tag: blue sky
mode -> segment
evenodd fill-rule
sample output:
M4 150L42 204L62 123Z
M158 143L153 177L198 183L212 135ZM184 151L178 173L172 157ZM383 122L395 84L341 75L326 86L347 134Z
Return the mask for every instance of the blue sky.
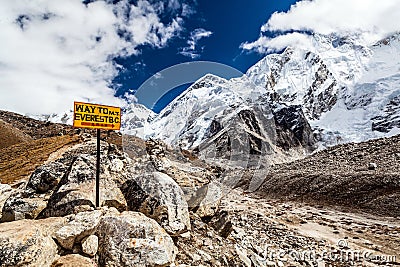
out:
M166 68L183 62L201 60L222 63L234 67L243 73L265 55L254 52L243 51L241 44L248 41L257 40L260 34L260 28L274 12L287 11L296 0L282 0L278 1L268 0L254 0L250 1L242 0L220 0L216 1L198 0L196 4L192 4L193 14L185 20L182 32L168 42L167 46L161 49L148 46L141 47L141 54L117 59L117 62L125 67L113 81L118 95L123 95L127 90L138 88L147 79L154 74ZM199 29L211 34L197 41L195 50L190 52L197 54L194 56L181 53L183 48L187 47L192 33ZM183 86L172 91L168 97L154 108L157 112L179 93L188 86Z

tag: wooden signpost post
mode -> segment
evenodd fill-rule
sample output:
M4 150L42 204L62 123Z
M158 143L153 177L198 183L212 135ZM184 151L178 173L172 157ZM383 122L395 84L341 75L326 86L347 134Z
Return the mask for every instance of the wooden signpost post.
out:
M120 130L121 124L121 108L117 107L94 104L88 103L78 102L74 102L74 109L73 126L77 128L97 129L97 149L96 172L96 207L100 206L100 163L100 129L109 130Z

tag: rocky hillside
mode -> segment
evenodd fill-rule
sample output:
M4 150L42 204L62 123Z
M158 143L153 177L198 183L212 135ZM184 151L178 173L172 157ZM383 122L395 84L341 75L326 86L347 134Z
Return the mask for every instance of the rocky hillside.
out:
M259 195L281 199L301 201L316 204L339 206L346 207L357 211L361 210L387 216L400 217L399 207L400 203L400 135L390 138L384 138L361 143L351 143L337 146L317 152L306 158L289 163L273 166L268 172L262 185L258 190Z
M14 183L27 178L35 169L37 167L43 164L48 158L61 149L70 146L79 142L81 140L76 136L62 136L56 137L44 138L27 142L23 142L0 150L0 168L1 178L0 176L1 183Z
M62 148L70 146L79 142L80 138L74 134L75 130L65 125L55 124L34 120L18 114L4 111L0 111L0 125L1 129L0 140L0 182L9 184L16 183L20 180L27 179L37 166L41 165L55 152Z
M22 132L25 136L29 136L31 140L34 139L34 140L51 137L66 135L72 135L80 131L75 129L71 126L64 124L56 123L52 123L48 121L37 120L16 113L0 110L0 118L3 122L7 123L8 128L12 131L17 131Z
M8 123L3 121L4 120L0 120L0 133L1 131L0 140L0 145L1 143L0 149L19 143L24 142L28 142L28 141L32 140L32 138L18 129L13 127Z
M68 125L41 121L33 119L14 113L0 110L0 172L0 183L12 183L28 177L36 167L41 165L50 158L56 156L60 149L65 149L75 144L82 142L82 136L86 135L88 136L95 135L94 131L76 129ZM115 133L109 132L103 132L101 138L122 148L122 136Z
M198 158L196 152L173 148L161 142L153 140L144 141L130 136L122 137L112 133L102 135L101 148L100 200L101 208L95 208L94 183L96 160L96 140L89 132L72 129L67 125L43 123L3 112L2 119L27 134L31 131L30 139L1 149L2 154L21 152L20 158L26 161L20 166L31 166L30 160L41 155L36 165L22 174L14 172L9 180L2 180L8 169L0 169L0 266L243 266L320 266L321 261L330 266L378 266L398 263L400 223L397 218L384 218L371 215L339 212L321 205L319 200L305 204L283 201L276 198L262 198L246 193L237 187L236 178L247 177L243 169L230 166L216 166ZM397 139L383 139L380 143L367 143L351 152L362 154L365 161L375 169L364 173L379 174L379 168L389 168L390 164L383 165L372 156L380 146L387 152L387 161L391 160L396 149ZM320 152L304 160L327 162L328 151L336 151L344 167L347 159L351 168L352 162L347 154L351 145ZM350 250L358 250L368 253L361 257L350 259L340 258L341 254ZM340 255L336 257L302 258L302 253ZM354 187L355 192L373 193L374 188ZM9 154L0 164L11 164L16 154ZM61 130L52 137L46 136L45 128ZM285 176L283 166L274 166L275 174ZM267 179L261 188L272 192L277 189L269 185ZM290 174L300 163L294 161L285 174ZM313 171L323 178L320 169L309 167L308 171ZM276 196L281 193L290 196L290 192L277 192ZM331 195L341 193L333 190ZM384 207L382 202L376 208ZM394 256L384 258L378 255ZM29 126L39 124L44 127ZM307 185L312 190L312 182ZM37 151L32 148L35 143Z

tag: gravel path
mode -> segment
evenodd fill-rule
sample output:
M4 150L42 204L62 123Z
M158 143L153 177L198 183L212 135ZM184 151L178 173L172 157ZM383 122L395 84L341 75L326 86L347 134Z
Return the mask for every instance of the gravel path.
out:
M317 254L315 258L325 259L324 263L333 266L387 266L400 265L400 219L382 217L366 214L360 214L341 212L334 209L321 206L310 206L297 203L283 202L251 197L236 190L224 196L222 207L231 213L234 229L232 236L238 244L242 246L248 255L257 254L261 263L266 259L267 266L295 266L324 266L321 261L313 261L312 258L307 259L307 255ZM347 261L345 256L349 253L353 253L354 262L350 256ZM276 255L279 251L283 252L282 256ZM370 258L375 260L365 260L366 257Z

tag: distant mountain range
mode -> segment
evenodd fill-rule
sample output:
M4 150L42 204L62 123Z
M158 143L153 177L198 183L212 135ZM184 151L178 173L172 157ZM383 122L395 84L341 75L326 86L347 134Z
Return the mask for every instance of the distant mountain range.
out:
M241 77L228 80L210 74L201 78L165 107L160 113L156 114L139 104L132 103L124 108L123 132L149 138L160 139L169 144L186 149L208 151L207 148L213 145L213 150L223 154L234 146L239 147L238 154L244 149L255 155L278 150L285 152L293 150L302 153L308 153L320 145L327 146L349 142L357 142L400 133L400 34L395 34L374 44L367 44L355 35L344 36L331 35L327 36L315 34L313 38L313 47L308 50L288 47L281 53L268 55L252 67ZM33 117L54 122L70 123L71 115L34 116Z

